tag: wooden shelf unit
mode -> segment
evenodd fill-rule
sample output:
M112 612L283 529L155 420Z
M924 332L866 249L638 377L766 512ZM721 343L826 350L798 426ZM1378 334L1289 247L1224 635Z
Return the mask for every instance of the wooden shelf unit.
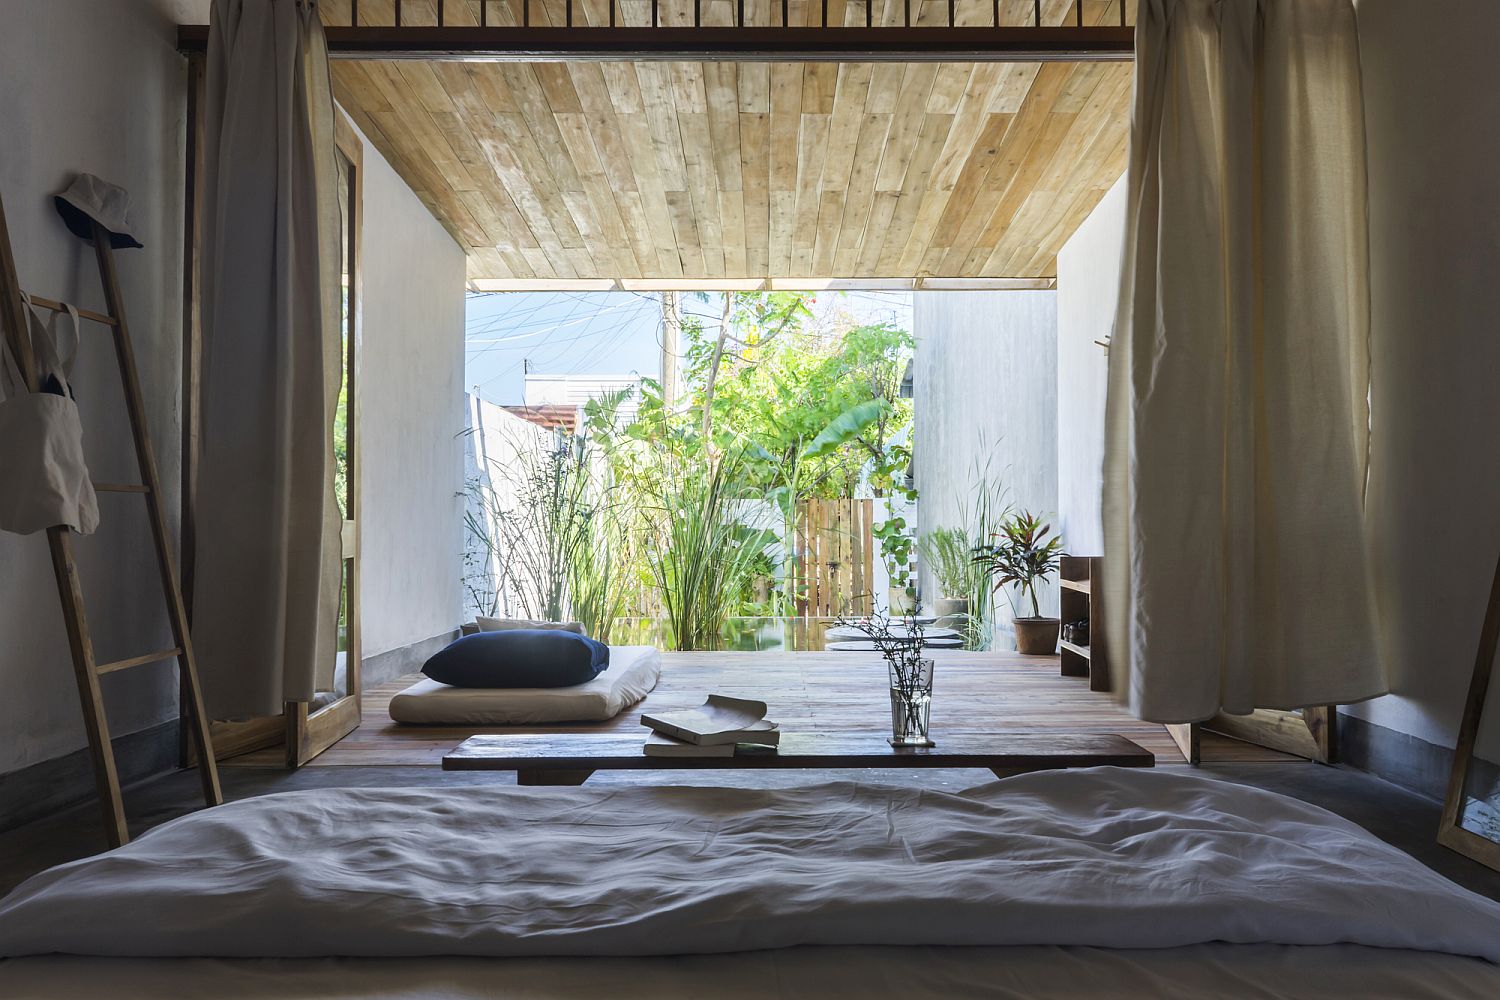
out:
M1093 593L1092 583L1102 575L1102 557L1063 555L1060 561L1060 618L1063 624L1084 620L1090 621L1090 643L1085 645L1064 641L1060 643L1061 675L1066 676L1087 677L1092 691L1109 691L1111 687L1109 666L1103 643L1102 630L1094 627L1101 598Z

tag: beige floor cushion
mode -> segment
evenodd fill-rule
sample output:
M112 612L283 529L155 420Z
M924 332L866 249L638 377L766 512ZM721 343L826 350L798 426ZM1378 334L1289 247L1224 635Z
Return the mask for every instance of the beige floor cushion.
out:
M511 725L608 720L642 699L657 685L661 667L660 650L646 646L611 646L609 667L587 684L565 688L496 689L462 688L445 685L426 677L393 697L389 707L390 717L397 722L428 725Z

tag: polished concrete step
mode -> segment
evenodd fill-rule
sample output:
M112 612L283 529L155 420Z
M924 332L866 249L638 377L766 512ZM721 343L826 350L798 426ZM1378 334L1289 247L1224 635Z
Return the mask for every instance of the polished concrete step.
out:
M851 652L879 652L878 648L872 640L866 639L851 639L829 642L825 647L828 651ZM955 649L962 648L963 642L961 638L953 637L942 637L938 638L927 638L923 644L923 648L946 649Z
M825 639L833 641L843 641L847 640L860 641L870 638L867 633L852 625L837 625L826 630ZM933 625L923 625L922 634L926 640L943 640L959 638L961 634L955 629ZM910 626L892 623L888 630L894 638L908 638L914 633Z

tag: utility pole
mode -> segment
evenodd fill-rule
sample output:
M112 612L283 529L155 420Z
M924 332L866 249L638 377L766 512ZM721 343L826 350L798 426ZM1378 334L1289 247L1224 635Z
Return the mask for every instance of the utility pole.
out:
M681 321L680 303L677 292L667 291L662 293L662 331L660 371L664 411L670 412L674 409L680 392L678 360L680 351Z

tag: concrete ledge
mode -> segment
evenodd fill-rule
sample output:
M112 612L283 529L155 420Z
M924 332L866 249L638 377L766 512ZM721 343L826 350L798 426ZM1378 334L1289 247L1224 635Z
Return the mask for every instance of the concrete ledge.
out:
M87 748L0 776L0 830L8 830L93 798L95 794L94 772ZM125 785L177 769L178 760L178 721L170 720L156 726L113 739L112 745L121 784Z
M1453 751L1357 717L1341 713L1338 718L1338 758L1340 762L1376 775L1390 782L1436 802L1443 801L1453 762Z
M449 631L380 653L364 657L362 663L362 682L365 687L383 683L418 671L428 658L458 637L460 631L456 627Z

